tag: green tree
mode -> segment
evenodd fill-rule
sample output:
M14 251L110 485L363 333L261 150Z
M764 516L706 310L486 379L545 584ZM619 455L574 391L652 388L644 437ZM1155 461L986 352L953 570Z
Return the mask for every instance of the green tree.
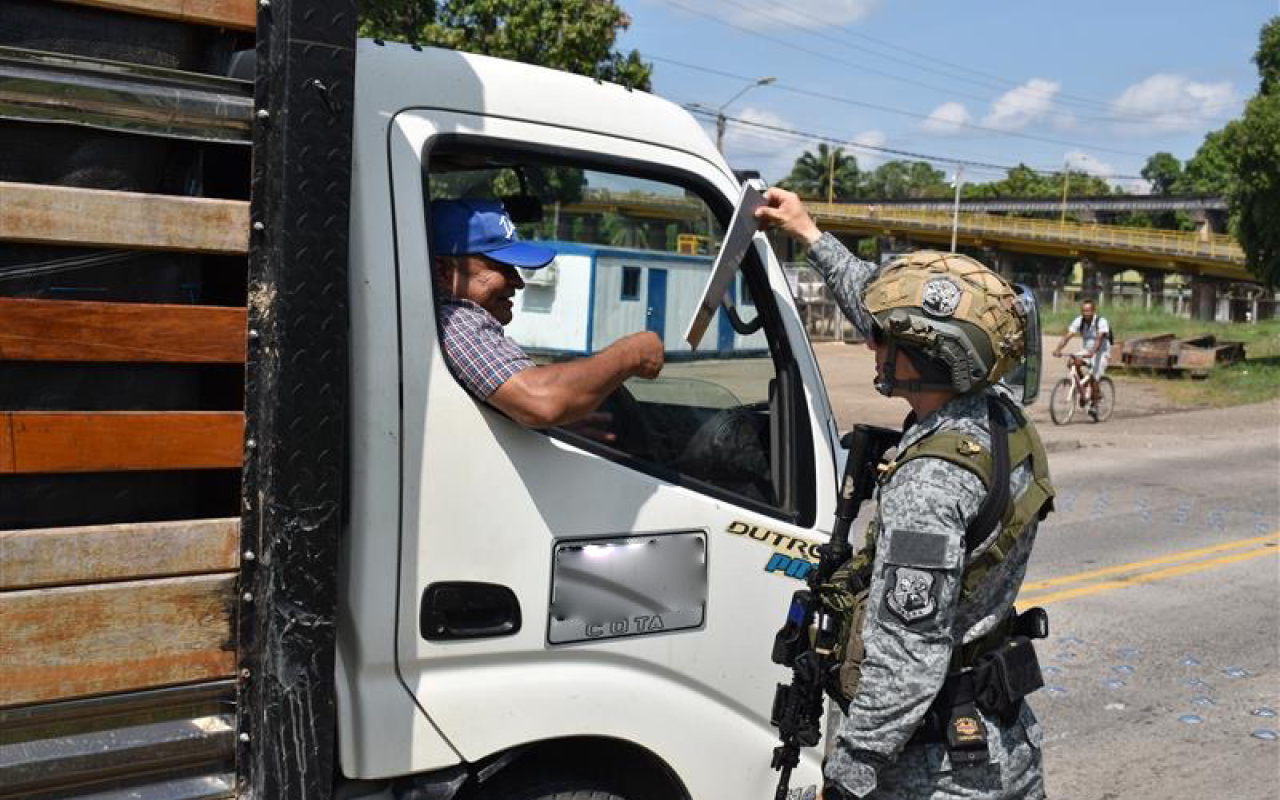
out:
M1195 154L1184 164L1182 174L1174 186L1174 194L1207 194L1220 195L1227 191L1235 170L1232 149L1233 127L1238 123L1232 122L1222 129L1208 133Z
M1149 157L1140 174L1145 179L1150 182L1154 194L1161 195L1169 195L1182 176L1182 163L1170 153L1164 152L1158 152Z
M881 165L871 172L866 181L864 195L872 198L889 200L910 199L945 196L950 190L945 173L922 161L891 160Z
M361 0L359 33L364 36L401 40L500 57L581 74L645 90L650 88L652 66L644 62L636 51L624 54L614 50L617 34L632 22L614 0Z
M1253 60L1259 71L1260 79L1259 95L1268 95L1273 93L1280 84L1280 17L1273 17L1261 30L1259 47L1256 52Z
M1261 77L1259 92L1247 105L1243 117L1220 131L1221 147L1231 166L1231 179L1226 187L1233 229L1245 252L1249 269L1270 287L1280 284L1280 227L1275 223L1280 217L1280 17L1274 17L1262 28L1258 51L1253 58Z
M816 152L806 151L796 160L790 174L778 184L808 199L827 201L846 202L854 199L858 192L861 174L855 156L845 153L842 148L830 149L826 143L820 143Z

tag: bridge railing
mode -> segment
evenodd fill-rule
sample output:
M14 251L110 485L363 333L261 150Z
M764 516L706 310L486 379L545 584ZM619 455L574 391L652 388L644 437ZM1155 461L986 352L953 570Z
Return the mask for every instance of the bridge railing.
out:
M1244 253L1232 237L1223 235L1055 221L987 214L961 212L956 229L962 234L1040 240L1047 243L1129 250L1237 264L1244 264ZM947 212L877 207L873 205L809 203L809 209L817 221L848 222L864 225L935 231L951 231L953 214Z

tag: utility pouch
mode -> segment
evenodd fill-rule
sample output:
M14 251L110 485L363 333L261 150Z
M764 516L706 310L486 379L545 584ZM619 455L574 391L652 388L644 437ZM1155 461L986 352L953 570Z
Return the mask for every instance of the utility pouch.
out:
M847 705L856 693L860 682L862 664L865 657L865 649L861 633L865 619L869 590L864 588L852 597L848 626L844 638L843 658L839 661L838 680L839 695L843 698L842 710L847 711Z
M1032 607L1014 617L1009 633L1014 636L1022 636L1032 639L1043 639L1049 635L1049 622L1047 613L1042 607Z
M1040 666L1030 639L1025 636L1014 636L999 647L981 657L974 668L975 697L981 709L1000 718L1003 723L1011 724L1015 718L1022 699L1044 685Z
M950 758L953 765L960 766L977 763L984 763L989 760L987 735L984 724L973 703L963 703L952 708L946 725L945 736Z
M822 606L837 621L834 646L824 659L824 687L829 697L846 712L851 698L855 695L860 682L861 668L865 655L862 633L869 592L870 572L864 560L854 560L841 565L833 574L830 582L819 588Z

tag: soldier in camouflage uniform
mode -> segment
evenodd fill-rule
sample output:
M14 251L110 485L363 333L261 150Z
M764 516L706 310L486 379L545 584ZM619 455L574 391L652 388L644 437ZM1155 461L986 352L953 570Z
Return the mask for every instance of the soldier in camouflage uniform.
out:
M988 635L1008 614L1024 576L1036 533L1037 517L1027 523L1013 545L972 588L965 583L965 569L995 544L1000 528L966 557L965 532L987 493L982 481L971 471L939 458L921 457L903 463L879 489L873 564L862 632L863 657L860 680L850 697L847 716L833 706L828 722L824 798L1043 798L1039 724L1025 701L1017 704L1011 719L981 714L987 737L986 755L977 763L955 764L946 742L923 735L927 713L945 684L955 649ZM809 247L808 262L822 275L843 311L877 353L877 389L906 399L913 410L898 453L942 431L956 431L991 449L986 395L1002 390L981 379L969 392L937 388L940 366L908 346L899 346L897 359L888 359L884 316L873 313L894 307L893 288L874 297L877 305L869 311L867 289L877 278L878 267L855 257L831 235L820 233L796 195L773 187L766 194L767 205L755 212L761 228L778 227ZM1027 460L1014 465L1010 478L1012 499L1021 496L1036 479ZM1042 486L1052 495L1045 470ZM944 305L956 298L934 298Z

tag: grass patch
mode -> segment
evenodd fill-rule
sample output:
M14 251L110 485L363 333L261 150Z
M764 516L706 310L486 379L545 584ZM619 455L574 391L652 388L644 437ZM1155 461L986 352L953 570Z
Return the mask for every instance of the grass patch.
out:
M1240 364L1212 369L1208 378L1196 379L1183 376L1136 376L1156 387L1177 405L1184 407L1220 407L1267 401L1280 396L1280 320L1273 319L1255 323L1225 323L1194 321L1161 311L1124 307L1101 307L1098 312L1110 322L1117 340L1171 333L1180 338L1193 338L1209 334L1221 341L1239 341L1245 344L1246 360ZM1061 336L1077 311L1045 312L1042 318L1042 330L1049 336ZM1134 372L1122 371L1125 376L1134 376Z

